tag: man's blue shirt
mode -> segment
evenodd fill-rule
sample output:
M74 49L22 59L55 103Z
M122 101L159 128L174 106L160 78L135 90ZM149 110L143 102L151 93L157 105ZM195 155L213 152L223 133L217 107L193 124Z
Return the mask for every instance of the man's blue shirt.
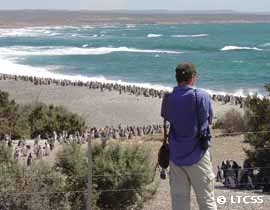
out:
M173 91L162 104L161 112L161 116L166 119L170 123L169 140L170 160L175 164L180 166L183 165L191 165L197 163L201 159L205 152L201 147L199 141L197 137L198 131L198 122L197 115L198 115L200 124L201 132L209 132L209 122L211 122L213 114L211 104L211 99L209 95L205 91L197 89L197 107L196 105L195 92L193 86L178 86L173 89ZM196 108L198 113L196 113Z

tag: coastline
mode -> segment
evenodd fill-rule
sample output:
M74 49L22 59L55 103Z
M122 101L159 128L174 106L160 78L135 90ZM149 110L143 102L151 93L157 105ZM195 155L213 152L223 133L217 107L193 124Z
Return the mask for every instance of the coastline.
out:
M0 89L9 93L11 98L17 102L22 104L40 102L47 104L60 105L65 107L70 111L77 113L86 119L86 123L88 127L94 127L117 126L120 124L123 126L138 126L158 124L162 124L162 119L160 116L161 98L157 97L146 97L142 95L137 96L130 93L125 93L119 94L119 92L113 90L111 91L105 89L102 91L99 89L90 89L86 87L74 86L59 86L54 84L48 85L36 85L33 83L25 81L6 79L8 80L0 80ZM239 107L228 103L226 105L216 101L212 101L214 113L214 117L217 118L232 108L236 109L241 112L244 110Z

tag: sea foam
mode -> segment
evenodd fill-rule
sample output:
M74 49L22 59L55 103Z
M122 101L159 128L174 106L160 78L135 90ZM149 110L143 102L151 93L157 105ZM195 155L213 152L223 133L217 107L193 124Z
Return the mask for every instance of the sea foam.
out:
M247 97L248 95L253 96L251 95L256 95L256 93L258 97L262 98L264 96L258 92L260 91L256 89L238 89L233 92L222 91L218 91L209 89L202 89L205 90L209 95L213 96L211 95L221 95L225 96L226 95L230 95L238 97Z
M155 38L163 36L162 34L148 34L147 37L150 38Z
M0 29L0 37L32 37L49 36L57 36L61 35L61 33L52 31L48 28L36 28L31 27L27 28L11 29Z
M270 47L270 43L265 43L258 46L262 47Z
M221 51L226 51L241 50L251 50L262 51L264 50L256 47L247 47L233 46L226 46L222 48Z
M22 55L20 56L27 55L50 55L54 56L67 55L97 55L108 54L116 52L124 52L145 53L156 53L175 54L179 54L182 52L176 51L167 50L151 49L140 49L124 47L109 47L89 48L85 48L88 46L84 45L83 44L83 48L75 47L54 47L50 46L44 47L21 47L21 46L5 48L0 48L0 54L5 55Z
M134 24L128 24L127 23L126 28L136 28L136 25Z
M191 34L189 35L181 34L179 35L173 35L170 37L181 38L190 38L195 37L193 38L200 37L206 37L210 35L206 34Z

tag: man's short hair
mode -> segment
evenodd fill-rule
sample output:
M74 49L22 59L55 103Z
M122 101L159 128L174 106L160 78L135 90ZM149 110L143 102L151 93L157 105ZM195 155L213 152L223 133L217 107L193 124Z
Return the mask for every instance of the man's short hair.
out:
M189 81L195 73L196 76L196 69L194 65L190 62L183 62L178 65L177 66L175 70L176 74L176 79L178 83L184 82L185 81Z

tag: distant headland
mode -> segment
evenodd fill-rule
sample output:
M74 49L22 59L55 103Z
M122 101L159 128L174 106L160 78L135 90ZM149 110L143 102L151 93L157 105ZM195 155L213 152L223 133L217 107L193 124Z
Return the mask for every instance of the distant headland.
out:
M0 28L19 27L49 26L67 25L68 26L91 25L110 24L189 24L212 23L239 23L270 22L270 13L245 13L227 10L209 11L188 11L154 10L145 10L141 11L125 10L99 11L79 10L81 11L57 10L0 10Z

